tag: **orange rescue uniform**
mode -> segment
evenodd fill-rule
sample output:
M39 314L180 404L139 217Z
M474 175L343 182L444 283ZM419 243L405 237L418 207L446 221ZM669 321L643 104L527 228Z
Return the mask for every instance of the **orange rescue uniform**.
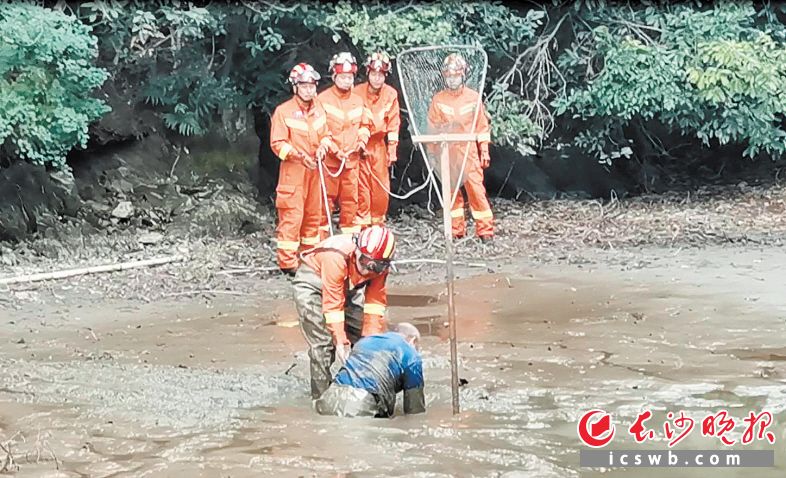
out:
M384 224L389 205L390 176L389 171L389 159L395 160L401 122L398 93L394 88L385 83L376 94L372 92L370 85L366 82L357 86L355 90L364 100L372 119L371 135L367 145L365 158L361 160L359 175L358 202L358 223L362 228L374 224Z
M478 133L477 143L457 142L450 143L449 151L452 175L458 176L465 154L467 154L466 166L463 174L465 191L468 197L471 213L476 225L476 235L480 237L492 237L494 232L492 212L486 194L483 171L480 163L479 151L488 151L490 140L490 126L484 106L478 99L478 92L464 85L457 90L442 90L433 97L428 113L428 122L431 133L443 132L452 133ZM465 235L466 228L463 196L459 190L451 210L453 236L457 238ZM477 105L479 105L476 127L473 132L473 122ZM428 147L432 154L439 154L435 146Z
M346 152L355 150L359 143L365 148L369 140L371 124L371 116L364 104L363 98L352 91L342 92L335 85L318 94L318 99L327 114L327 124L338 152ZM350 154L341 170L341 160L333 149L324 160L324 174L330 211L334 211L336 200L340 206L339 225L342 233L358 233L360 229L356 224L356 219L358 196L358 153ZM326 238L329 233L328 217L323 203L319 211L319 226L321 238Z
M337 344L350 344L344 328L345 316L344 312L346 295L348 290L364 287L365 295L361 336L365 336L386 332L386 327L384 317L387 305L386 282L388 274L387 270L381 274L373 273L366 275L361 274L357 267L356 248L352 235L343 234L331 237L321 242L313 249L304 253L302 257L303 263L313 269L322 282L322 309L326 323Z
M298 251L312 248L319 240L319 216L314 215L313 211L319 211L320 203L320 187L318 170L307 169L300 157L292 152L315 157L317 148L323 143L330 145L331 141L325 110L314 100L308 107L296 96L277 107L272 116L270 147L281 161L278 184L276 191L276 206L278 214L277 237L277 258L280 269L296 269L298 265Z

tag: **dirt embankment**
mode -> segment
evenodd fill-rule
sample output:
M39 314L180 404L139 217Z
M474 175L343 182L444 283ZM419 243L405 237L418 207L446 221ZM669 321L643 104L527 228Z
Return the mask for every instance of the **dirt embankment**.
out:
M42 247L48 238L67 242L74 237L87 244L93 235L112 239L127 230L151 232L145 242L159 241L159 234L200 237L237 237L270 229L275 213L268 206L274 194L279 161L269 149L269 116L261 113L233 112L204 138L172 138L156 131L159 126L148 111L132 112L113 92L113 112L92 128L92 142L86 151L73 151L68 158L69 169L62 172L48 171L43 167L17 162L0 169L0 246ZM724 150L683 164L673 161L657 165L627 161L605 166L575 150L561 151L545 148L541 155L525 158L502 147L494 147L492 165L485 173L489 196L519 200L604 198L603 202L632 197L643 191L657 191L665 196L639 197L632 203L663 202L702 200L720 192L724 198L734 198L735 191L749 195L768 195L767 188L779 189L779 175L784 162L745 162ZM400 195L424 181L425 173L419 151L413 148L405 131L399 151L400 159L392 173L392 190ZM407 216L419 207L430 207L435 199L429 187L408 199L391 201L391 214ZM15 263L7 247L0 249L4 264ZM529 204L520 209L526 214L541 206ZM713 185L701 189L697 184Z
M257 277L275 279L274 244L275 210L254 201L252 192L220 182L205 181L182 187L168 179L138 179L136 184L129 183L128 168L121 164L117 169L101 171L102 193L93 192L93 199L87 200L96 225L86 231L84 225L66 222L53 229L56 233L10 246L0 246L3 277L62 269L178 255L185 257L186 261L153 269L132 270L107 276L86 276L69 281L69 287L110 298L132 298L149 302L167 294L198 290L234 290L239 293L253 292ZM464 262L483 263L492 268L513 258L525 257L544 262L559 260L579 261L594 249L613 250L650 245L678 248L728 244L783 245L786 224L786 189L781 185L762 187L741 183L733 187L706 187L693 193L657 195L610 201L574 200L537 201L522 203L498 199L493 201L498 238L493 245L483 245L471 236L457 242L457 256ZM429 207L408 206L392 218L391 225L400 238L398 260L443 259L444 250L440 212ZM11 303L59 283L12 286L2 300ZM439 264L409 263L399 265L402 270L441 271Z

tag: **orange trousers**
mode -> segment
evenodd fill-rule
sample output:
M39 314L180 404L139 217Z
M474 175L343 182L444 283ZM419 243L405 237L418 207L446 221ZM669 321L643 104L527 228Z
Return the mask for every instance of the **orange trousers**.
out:
M492 237L494 233L493 215L486 194L483 171L478 161L468 158L465 174L466 178L462 188L467 194L471 214L475 222L475 232L478 237ZM452 233L454 238L463 237L466 233L466 225L463 193L459 190L451 210L452 226Z
M358 203L358 166L351 169L344 169L339 176L334 178L325 172L324 177L326 185L328 203L330 212L334 212L337 205L339 209L339 231L334 231L334 234L341 233L347 234L360 232L360 228L356 223L356 218ZM330 227L328 222L331 218L326 213L323 195L320 188L320 201L318 221L320 239L324 239L330 236Z
M319 174L317 170L309 170L301 162L292 160L285 160L281 162L275 202L278 215L278 222L276 231L277 243L277 259L279 267L283 269L296 269L299 265L298 252L312 248L319 242L319 217L308 212L318 210L320 203Z
M365 159L361 159L359 164L357 224L364 228L373 224L384 224L389 204L390 176L387 164L388 156L387 146L384 140L384 135L375 135L370 139L366 149Z

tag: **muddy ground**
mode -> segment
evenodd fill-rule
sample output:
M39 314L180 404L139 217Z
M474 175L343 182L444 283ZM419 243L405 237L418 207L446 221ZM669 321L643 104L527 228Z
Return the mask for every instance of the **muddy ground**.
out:
M286 279L268 272L273 253L263 231L238 240L203 240L186 244L167 238L149 249L140 246L115 249L114 260L180 253L187 261L156 268L9 286L0 297L0 441L12 454L0 452L0 464L18 476L490 476L664 476L658 469L580 469L576 423L582 411L599 406L628 425L644 407L656 412L655 426L666 412L682 409L696 416L726 408L738 420L752 410L774 412L776 443L747 446L776 450L776 468L754 470L757 477L783 476L786 462L781 443L786 442L783 328L786 324L783 189L732 197L732 201L684 199L620 204L548 202L516 207L498 202L500 235L493 248L466 239L459 247L463 261L484 267L458 266L457 301L458 315L462 414L451 417L445 299L440 265L402 264L391 282L391 321L414 321L424 332L423 348L429 410L426 415L383 420L318 417L310 409L305 351ZM423 219L410 215L393 223L404 237L399 260L439 256L438 219L428 228L416 226ZM13 266L4 267L4 276L111 259L109 252L88 261L88 248L49 254L16 254ZM718 444L695 431L678 449L720 449ZM636 448L632 438L623 433L615 440L614 449ZM706 470L669 470L669 476L704 476ZM751 470L712 470L713 476L744 476Z

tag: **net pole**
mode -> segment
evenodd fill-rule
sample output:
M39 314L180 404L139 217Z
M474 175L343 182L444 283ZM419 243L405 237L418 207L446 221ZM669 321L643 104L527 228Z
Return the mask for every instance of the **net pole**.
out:
M488 60L486 52L480 47L469 45L437 45L410 48L399 54L398 72L401 85L401 91L408 113L412 130L412 140L420 150L431 180L423 184L435 185L438 170L441 175L441 189L435 189L443 210L443 221L446 249L445 255L447 292L448 296L448 319L450 347L452 404L453 415L459 414L460 410L457 345L457 328L455 306L454 273L454 245L452 235L452 220L450 213L454 197L451 193L453 182L450 171L449 145L454 142L477 143L476 127L482 101L482 94ZM433 96L445 86L439 78L439 74L445 55L450 52L467 52L464 56L473 56L472 63L479 66L471 75L471 82L465 78L466 83L477 84L478 97L472 121L472 133L450 133L434 134L423 120L427 117L425 107ZM473 145L468 143L456 187L456 194L459 193L467 161L469 149ZM427 152L425 147L427 143L439 144L435 155Z
M450 348L451 374L452 410L454 415L459 414L460 408L458 388L459 386L457 352L456 319L454 297L454 289L453 252L451 205L447 201L452 197L449 164L449 150L447 142L442 142L440 150L441 183L443 203L443 221L446 249L446 274L448 309Z

